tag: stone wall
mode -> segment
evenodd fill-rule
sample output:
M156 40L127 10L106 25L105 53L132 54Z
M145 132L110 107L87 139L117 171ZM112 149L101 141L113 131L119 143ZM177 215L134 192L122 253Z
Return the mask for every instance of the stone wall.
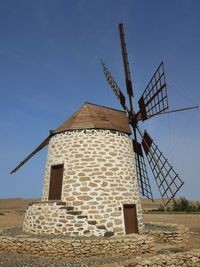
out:
M148 223L142 232L143 234L147 234L150 236L154 237L157 242L162 243L177 244L181 244L181 243L186 245L188 241L189 235L189 228L185 226L176 224L164 223L166 224L160 223Z
M71 236L83 236L81 235L90 236L96 236L113 235L114 233L108 231L104 225L97 224L97 222L93 220L89 220L87 216L81 211L74 211L74 207L66 206L64 202L47 202L35 202L31 204L28 208L26 212L24 221L23 225L23 229L25 232L41 234L53 234L57 235L61 234Z
M143 229L143 223L142 212L137 183L133 148L132 143L128 135L117 131L101 130L76 130L58 134L52 137L49 143L48 155L44 183L44 187L42 201L48 201L51 165L64 164L64 168L61 201L66 203L66 206L73 207L74 211L80 211L86 216L89 221L95 221L97 225L103 226L107 231L111 231L120 236L125 233L123 209L123 204L135 204L136 206L139 230ZM31 211L33 216L40 211L39 206L37 206L38 210L36 212L36 207L30 207L24 220L31 220ZM42 232L32 228L33 223L25 221L25 225L26 231L35 231L35 233ZM34 224L40 223L38 219ZM100 235L98 230L95 235ZM55 212L53 207L51 213ZM51 227L53 230L53 223Z
M150 253L154 251L154 240L150 237L134 234L128 237L103 238L85 239L52 239L32 238L14 237L0 236L0 250L9 253L30 254L39 256L66 257L74 257L111 256L137 255Z
M134 260L132 259L125 261L116 263L108 264L97 266L95 267L167 267L165 266L174 267L199 267L200 265L200 249L194 249L196 250L191 250L186 252L178 253L169 253L165 255L160 255L149 257L144 256L136 257Z

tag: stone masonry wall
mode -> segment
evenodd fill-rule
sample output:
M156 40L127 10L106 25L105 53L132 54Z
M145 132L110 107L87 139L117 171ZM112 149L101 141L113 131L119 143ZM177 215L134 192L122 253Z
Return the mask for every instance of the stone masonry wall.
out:
M136 204L139 231L143 228L143 222L141 206L136 178L136 172L135 167L134 154L131 141L128 135L116 131L102 130L76 130L58 134L52 137L49 143L49 147L46 168L42 201L48 201L48 197L50 177L51 165L64 164L63 180L61 201L66 202L66 206L72 206L74 210L80 211L89 218L87 220L94 220L97 224L105 227L107 231L112 231L116 234L125 234L123 208L123 204Z
M142 233L153 237L155 240L156 241L160 243L177 244L182 244L186 245L188 243L189 233L189 228L183 225L166 223L164 224L160 222L161 223L156 222L158 223L153 222L155 223L148 223L148 227L151 226L149 227L153 229L145 229L145 227Z
M82 213L83 212L73 210L73 207L66 206L64 202L36 202L31 204L28 208L26 212L24 221L23 226L23 230L26 232L35 234L53 234L58 235L60 234L70 236L102 236L110 234L102 225L98 225L95 221L88 220L87 216Z
M0 251L4 251L8 253L30 254L39 256L64 257L81 257L104 256L115 256L138 255L151 253L155 250L154 241L152 238L145 236L135 234L125 237L105 238L83 239L53 239L31 238L20 238L14 237L0 236Z
M138 256L133 259L128 260L121 262L95 266L98 267L164 267L168 266L169 267L199 267L200 265L200 249L195 249L186 252L174 253L166 253L165 255L161 255L151 256L151 257L143 255L138 257Z

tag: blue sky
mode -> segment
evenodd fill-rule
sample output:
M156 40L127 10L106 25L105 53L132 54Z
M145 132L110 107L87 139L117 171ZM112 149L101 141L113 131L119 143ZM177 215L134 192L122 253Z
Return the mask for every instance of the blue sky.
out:
M169 104L171 109L199 104L200 94L200 30L200 1L196 0L129 0L56 0L18 0L2 0L0 4L0 103L1 110L0 115L1 126L0 137L0 198L19 197L37 198L41 196L47 149L44 149L15 174L11 175L8 172L22 160L48 135L48 131L57 127L86 101L116 108L121 108L106 82L101 69L100 58L104 60L121 88L125 88L118 31L118 23L124 23L135 96L135 107L137 107L137 101L160 61L164 59L168 90ZM184 186L179 195L192 199L200 200L200 144L199 140L200 132L200 122L199 111L191 111L153 118L140 126L148 131L185 182ZM159 197L153 182L154 196Z

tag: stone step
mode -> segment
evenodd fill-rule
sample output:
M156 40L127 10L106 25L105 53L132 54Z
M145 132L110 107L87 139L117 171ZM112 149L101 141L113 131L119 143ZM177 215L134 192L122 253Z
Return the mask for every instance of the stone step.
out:
M57 200L56 205L66 205L66 202L62 201L58 201Z

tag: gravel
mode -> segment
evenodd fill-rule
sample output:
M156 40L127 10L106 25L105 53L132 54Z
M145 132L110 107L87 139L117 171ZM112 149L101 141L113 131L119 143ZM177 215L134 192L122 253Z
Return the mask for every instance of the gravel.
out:
M65 259L63 258L57 258L43 257L18 255L11 254L7 254L0 252L0 267L60 267L64 266L69 267L94 267L97 265L122 261L129 259L129 257L121 257L107 258L95 257L78 259L70 258Z

